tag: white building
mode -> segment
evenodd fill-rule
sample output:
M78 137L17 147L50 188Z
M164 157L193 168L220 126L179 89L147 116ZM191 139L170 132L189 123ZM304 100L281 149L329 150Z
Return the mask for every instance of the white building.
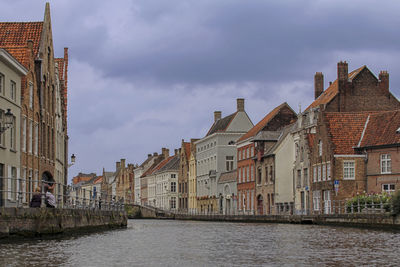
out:
M214 122L206 136L195 143L196 147L196 157L197 165L196 169L197 191L197 198L200 199L197 204L200 211L214 212L219 210L219 203L215 200L224 192L218 192L218 188L217 183L221 173L231 171L237 168L236 149L236 141L254 126L244 109L244 99L237 99L237 111L231 115L221 118L221 111L214 111ZM238 193L234 192L235 196Z
M175 153L175 155L168 158L159 164L163 164L159 169L154 172L155 176L155 187L156 207L166 210L174 210L178 208L177 204L178 200L178 178L180 158L178 153Z

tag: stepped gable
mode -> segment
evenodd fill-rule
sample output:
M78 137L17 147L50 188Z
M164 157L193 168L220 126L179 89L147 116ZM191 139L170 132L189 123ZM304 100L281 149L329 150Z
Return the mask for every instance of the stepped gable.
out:
M336 95L338 95L339 91L338 85L338 81L337 79L325 90L324 90L322 94L312 103L307 107L306 111L310 109L311 108L315 108L323 104L327 104L333 100ZM364 65L348 74L349 81L352 81L363 69L368 67Z
M354 149L358 144L360 139L368 117L372 113L377 113L375 112L358 112L354 113L346 112L327 112L324 114L324 118L327 124L327 130L331 140L333 144L333 148L334 154L355 154Z
M374 147L376 146L400 144L400 110L396 110L394 111L390 111L371 114L366 125L364 134L360 142L360 147Z
M35 55L38 55L39 45L41 38L43 27L43 22L0 22L0 47L5 47L9 48L16 47L27 47L27 41L29 40L33 41L33 48ZM10 51L11 55L13 53Z
M259 122L245 134L240 138L239 138L237 142L240 142L252 137L256 135L265 128L266 128L271 121L285 108L287 108L295 114L296 114L286 102L285 102L275 108L269 113ZM278 129L274 129L272 130L276 130Z
M217 132L225 132L231 122L234 118L238 112L236 112L234 113L216 121L217 122L214 122L207 134L206 136L212 135L213 134Z

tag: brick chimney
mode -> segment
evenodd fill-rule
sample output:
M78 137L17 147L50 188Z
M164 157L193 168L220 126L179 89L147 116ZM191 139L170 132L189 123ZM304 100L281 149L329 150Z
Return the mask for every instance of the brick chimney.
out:
M168 158L169 156L169 149L165 148L162 148L162 156L163 154L164 158Z
M158 156L158 154L159 153L155 152L153 154L154 157Z
M124 170L125 168L125 159L121 159L121 166Z
M389 93L389 73L386 71L381 71L379 74L379 86L382 92L386 94L384 95L388 95Z
M244 105L244 98L238 98L237 101L237 109L238 113L240 111L244 111L245 106Z
M338 62L337 66L338 82L340 83L347 82L348 80L348 65L346 61L342 62L341 60L340 62Z
M148 156L149 159L152 155L153 154L151 154L146 155Z
M316 72L315 76L314 77L314 81L315 95L315 99L316 99L323 93L324 89L324 78L322 72Z
M116 162L116 170L117 172L120 168L121 167L121 163L120 162Z
M214 122L215 122L220 119L221 119L222 115L222 112L220 111L214 111Z

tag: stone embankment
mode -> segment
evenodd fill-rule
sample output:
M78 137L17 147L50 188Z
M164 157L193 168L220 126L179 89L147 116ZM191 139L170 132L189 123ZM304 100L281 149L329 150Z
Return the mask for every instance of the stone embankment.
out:
M394 216L389 213L363 213L319 215L265 215L261 216L247 215L221 215L217 214L213 215L201 215L165 213L157 209L139 206L134 206L137 212L135 217L130 218L162 219L189 220L206 221L237 222L270 223L284 223L307 224L330 225L345 226L364 227L394 229L400 230L400 216Z
M125 212L119 211L89 210L67 209L32 208L0 208L0 238L16 236L31 237L71 233L88 232L116 228L127 227L127 216Z

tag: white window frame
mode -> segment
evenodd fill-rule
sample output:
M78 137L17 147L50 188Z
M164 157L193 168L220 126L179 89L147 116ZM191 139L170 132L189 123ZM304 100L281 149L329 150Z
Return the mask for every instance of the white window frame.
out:
M318 172L317 176L318 174L317 179L317 181L320 182L322 177L321 176L321 165L317 165Z
M29 82L29 108L32 109L33 109L33 83L31 82Z
M26 121L27 119L24 115L22 118L22 141L21 148L22 152L26 152L26 132L27 126L26 128L27 124Z
M355 177L356 165L354 160L349 160L347 161L343 161L343 179L346 180L355 180ZM351 164L354 166L347 166Z
M330 162L327 162L326 165L327 179L329 182L331 179L331 167Z
M34 146L34 155L38 155L38 132L39 124L37 123L35 123L34 137L35 141Z
M319 140L318 145L318 152L319 156L322 156L323 144L322 140Z
M322 165L322 180L325 181L326 181L326 165L324 162Z
M382 184L382 192L386 192L386 193L390 194L394 192L395 192L395 184ZM385 185L387 188L388 189L384 189ZM393 187L393 189L390 188Z
M317 165L313 166L313 181L314 183L317 182L317 166L315 166Z
M16 83L12 80L10 80L10 98L14 101L16 101L16 93L17 95Z
M389 154L381 154L380 157L381 174L390 174L392 172L391 169L391 155Z
M30 153L32 153L33 133L33 121L31 120L29 120L29 138L28 149L28 153L32 154Z

